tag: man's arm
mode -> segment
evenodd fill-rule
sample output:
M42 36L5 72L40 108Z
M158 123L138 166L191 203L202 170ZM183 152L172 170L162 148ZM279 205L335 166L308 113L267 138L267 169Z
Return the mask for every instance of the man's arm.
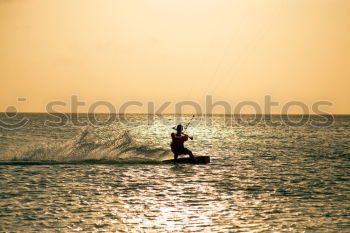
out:
M189 137L192 141L193 139L193 137L191 137L186 134L184 134L187 138L186 142L188 139Z

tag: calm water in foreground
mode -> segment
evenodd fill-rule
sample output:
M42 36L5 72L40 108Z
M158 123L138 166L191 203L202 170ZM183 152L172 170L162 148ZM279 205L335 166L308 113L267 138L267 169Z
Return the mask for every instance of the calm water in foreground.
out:
M281 123L275 115L275 124L266 126L263 122L255 125L226 124L223 116L211 116L212 125L200 117L188 129L188 133L195 136L195 140L186 144L197 155L211 155L212 164L204 165L175 165L163 164L159 161L172 157L169 148L169 136L176 122L173 117L156 118L153 124L147 123L147 116L137 115L129 116L128 122L115 121L108 125L96 126L75 126L71 124L58 128L43 126L46 119L58 120L43 114L27 114L29 124L18 130L0 130L0 231L32 232L37 231L62 232L82 231L155 232L262 232L350 232L350 116L337 116L332 127L316 127L309 124L292 128ZM82 115L77 118L81 122L87 119ZM30 164L34 161L46 161L41 164ZM184 117L181 122L186 122L190 117ZM23 164L16 161L28 161ZM0 119L7 120L1 115Z

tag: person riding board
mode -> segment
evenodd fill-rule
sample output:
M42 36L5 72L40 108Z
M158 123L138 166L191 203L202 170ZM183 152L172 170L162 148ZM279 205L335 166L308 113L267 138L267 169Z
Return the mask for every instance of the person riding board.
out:
M176 130L177 131L176 134L174 133L171 134L172 141L171 144L171 149L174 154L174 159L176 163L179 155L189 155L192 162L194 162L196 161L194 156L190 150L185 147L184 148L184 143L189 140L187 139L189 138L193 141L193 137L190 137L186 134L183 134L183 126L181 125L177 125Z

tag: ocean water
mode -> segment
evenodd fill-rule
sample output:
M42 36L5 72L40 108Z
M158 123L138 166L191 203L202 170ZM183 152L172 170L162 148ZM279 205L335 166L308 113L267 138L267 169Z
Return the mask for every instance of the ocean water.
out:
M171 128L178 123L186 124L192 116L177 117L167 116L128 115L126 119L113 119L107 123L107 115L97 115L98 124L85 124L89 117L83 114L73 117L59 127L49 127L48 123L59 120L46 114L20 114L14 117L1 114L0 120L8 125L14 124L24 117L28 118L28 124L18 129L0 129L0 231L29 232L37 231L52 232L71 232L78 231L103 232L350 232L350 116L335 116L333 125L326 127L308 122L300 124L287 125L280 116L274 116L267 122L248 123L232 121L226 116L196 117L186 131L195 138L185 144L196 155L211 155L211 163L206 165L174 164L162 164L161 161L172 157L169 147ZM252 116L245 116L243 120L249 120Z

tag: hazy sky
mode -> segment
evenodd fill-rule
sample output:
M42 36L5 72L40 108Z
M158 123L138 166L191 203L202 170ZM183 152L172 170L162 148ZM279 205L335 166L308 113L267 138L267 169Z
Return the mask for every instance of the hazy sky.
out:
M319 100L331 100L335 105L324 109L333 113L350 113L350 0L131 0L0 0L0 111L5 111L11 104L21 111L45 111L45 105L52 100L68 101L73 94L78 95L80 100L90 103L97 100L108 100L117 106L128 100L153 101L158 105L165 101L194 100L203 103L205 95L211 94L215 100L226 100L233 105L242 100L263 101L265 95L271 95L275 101L303 100L308 105ZM27 102L18 104L17 97L27 97ZM130 110L142 112L140 108Z

